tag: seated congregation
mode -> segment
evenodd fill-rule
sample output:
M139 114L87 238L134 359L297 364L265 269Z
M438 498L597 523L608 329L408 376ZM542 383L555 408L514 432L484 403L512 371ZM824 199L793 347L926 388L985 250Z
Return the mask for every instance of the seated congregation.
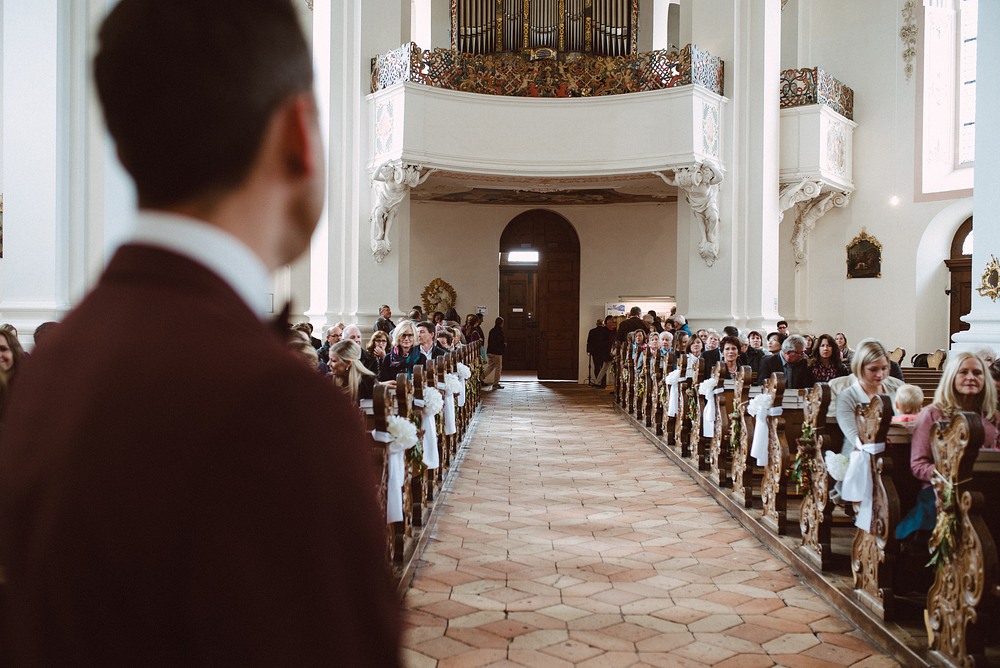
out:
M616 403L666 456L684 468L767 545L792 563L807 581L861 627L905 659L936 665L976 665L1000 655L1000 648L987 630L1000 621L1000 569L994 537L1000 538L1000 363L991 349L930 355L933 368L899 367L900 351L891 352L877 340L867 338L850 350L842 334L811 337L788 334L786 325L765 336L755 330L745 337L729 326L721 337L712 329L689 336L680 328L657 332L634 313L618 327L609 364Z

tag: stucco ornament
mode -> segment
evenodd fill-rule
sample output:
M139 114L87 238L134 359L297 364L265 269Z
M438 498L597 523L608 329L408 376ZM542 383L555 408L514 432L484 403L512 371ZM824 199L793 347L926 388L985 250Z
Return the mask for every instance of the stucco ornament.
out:
M821 194L817 197L799 204L791 241L794 251L796 266L804 264L807 259L806 243L811 232L822 217L833 207L846 207L850 202L852 191L833 191Z
M383 163L376 169L372 177L375 199L371 217L371 249L376 262L381 263L391 250L389 235L400 205L412 188L419 186L437 170L429 169L425 170L422 166L408 164L396 160Z
M709 267L719 258L719 228L720 220L718 202L718 196L723 177L722 170L709 163L701 163L665 172L653 172L667 184L684 190L686 199L700 225L701 239L698 249L699 254Z
M450 284L439 277L432 280L424 289L422 293L422 300L425 313L433 313L439 311L443 314L455 306L457 299L457 295L455 289Z

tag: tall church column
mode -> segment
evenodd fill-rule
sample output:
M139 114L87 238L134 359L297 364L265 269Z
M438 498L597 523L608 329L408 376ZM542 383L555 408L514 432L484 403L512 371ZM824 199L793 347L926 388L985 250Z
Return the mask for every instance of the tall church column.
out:
M346 0L342 2L315 2L313 20L319 94L323 108L325 130L329 139L327 206L313 244L310 260L312 280L310 288L311 304L307 314L314 323L359 322L367 324L375 321L379 304L388 303L395 309L409 307L400 303L400 284L409 278L406 255L409 224L408 205L399 205L392 232L393 251L380 263L375 261L369 241L370 219L372 211L372 182L368 167L369 145L366 96L370 91L370 60L374 55L396 48L409 39L409 14L403 15L400 1L379 3Z
M994 111L1000 103L1000 2L980 2L979 7L977 50L976 103L976 148L973 204L974 222L974 238L972 262L972 311L962 319L970 323L970 329L953 335L954 349L961 350L987 343L1000 351L1000 249L1000 193L995 185L1000 177L1000 154L995 150L1000 141L1000 119Z
M68 305L67 254L63 238L66 232L66 214L60 203L62 173L59 119L58 63L59 59L58 0L4 0L2 7L2 84L3 138L2 142L3 232L3 256L0 260L0 319L28 331L39 322L58 318Z
M719 257L711 267L698 256L700 238L691 206L678 205L678 301L694 324L724 325L734 321L741 326L759 327L772 324L777 317L778 263L778 174L780 7L779 0L686 0L681 7L681 43L694 43L725 60L725 95L731 100L723 117L724 175L719 198L720 228Z

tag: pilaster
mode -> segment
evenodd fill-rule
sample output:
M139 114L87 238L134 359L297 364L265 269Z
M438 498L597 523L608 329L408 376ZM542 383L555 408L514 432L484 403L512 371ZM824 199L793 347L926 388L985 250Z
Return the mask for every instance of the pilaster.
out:
M979 6L977 49L976 133L975 180L973 197L974 237L972 264L972 311L962 319L970 324L970 329L953 335L954 350L968 349L978 345L986 344L1000 350L1000 297L996 296L997 290L983 289L983 276L991 262L1000 257L1000 193L994 185L1000 177L1000 152L995 150L1000 141L1000 118L994 111L1000 103L1000 2L981 2Z

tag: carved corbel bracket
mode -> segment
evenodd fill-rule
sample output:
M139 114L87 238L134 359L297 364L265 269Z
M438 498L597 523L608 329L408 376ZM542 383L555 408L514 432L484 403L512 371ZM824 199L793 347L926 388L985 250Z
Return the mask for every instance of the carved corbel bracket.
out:
M795 222L791 241L797 268L808 260L807 243L809 235L821 218L833 207L846 207L850 202L852 191L823 191L823 183L806 178L799 182L782 185L779 192L779 224L787 210L795 208Z
M371 178L374 195L374 203L370 218L371 226L371 249L376 262L381 263L391 250L389 235L401 204L410 190L420 185L437 170L424 168L420 165L413 165L397 160L391 160L383 163L376 168Z
M718 202L718 196L723 177L722 171L717 167L709 163L696 164L662 172L653 172L667 184L684 190L686 201L700 224L701 241L698 248L699 254L709 267L713 266L719 255L719 230L720 220Z

